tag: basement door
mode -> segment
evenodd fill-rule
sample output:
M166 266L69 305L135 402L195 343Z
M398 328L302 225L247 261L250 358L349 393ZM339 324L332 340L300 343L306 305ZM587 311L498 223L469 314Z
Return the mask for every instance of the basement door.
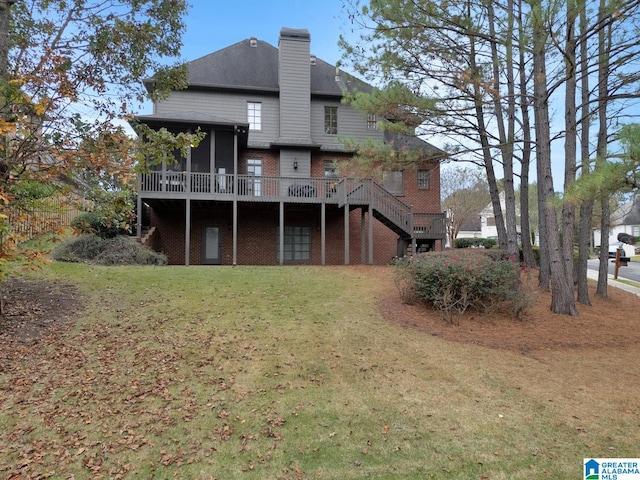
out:
M203 232L203 264L217 265L221 264L221 229L217 226L205 226Z

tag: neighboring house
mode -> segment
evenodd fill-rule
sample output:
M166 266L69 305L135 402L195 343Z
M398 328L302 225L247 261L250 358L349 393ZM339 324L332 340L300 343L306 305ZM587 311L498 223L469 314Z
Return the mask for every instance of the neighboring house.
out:
M624 256L634 256L636 247L618 241L618 234L622 233L626 233L636 237L640 236L640 195L636 195L633 199L624 204L612 213L610 218L609 251L614 253L616 248L622 248L625 252ZM601 234L599 229L593 229L593 244L598 248L601 244Z
M468 219L461 225L460 229L456 238L483 238L481 228L481 220L479 215L474 215L473 217Z
M186 158L170 158L140 176L138 208L145 228L138 227L138 237L167 254L170 264L285 264L290 263L323 264L387 264L393 256L442 248L445 232L445 217L440 208L439 161L442 151L416 138L392 136L378 129L378 119L341 102L345 90L371 91L371 87L310 54L310 34L306 29L281 29L278 48L253 37L188 63L188 89L172 93L168 99L154 104L153 114L136 118L153 128L165 127L175 132L200 129L208 134L197 148L190 149ZM413 170L383 172L383 186L371 179L339 178L335 163L352 158L340 139L346 138L384 140L397 148L420 148L432 158Z
M480 213L480 223L481 237L483 238L498 239L497 229L496 225L495 216L492 203L490 202ZM504 217L506 210L505 192L503 191L499 193L500 204L503 215ZM516 204L516 216L518 235L520 234L520 215L519 206Z

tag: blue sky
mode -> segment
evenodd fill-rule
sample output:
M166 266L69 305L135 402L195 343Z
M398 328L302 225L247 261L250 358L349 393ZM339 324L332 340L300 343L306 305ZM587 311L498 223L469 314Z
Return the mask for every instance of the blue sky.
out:
M348 19L343 6L343 0L325 0L314 2L307 0L253 0L231 1L209 0L188 0L191 5L186 21L187 29L184 38L183 56L187 60L192 60L253 36L277 46L279 32L282 27L305 28L311 33L311 48L313 54L332 64L339 60L340 54L337 44L340 33L348 26Z
M341 33L348 32L350 27L346 11L343 7L343 0L325 0L314 2L307 0L243 0L234 2L215 0L188 0L190 6L186 20L187 27L183 37L182 60L191 61L251 37L255 37L277 47L279 34L282 27L308 29L311 35L311 53L331 64L337 63L341 57L338 41ZM150 114L152 109L150 102L146 102L141 113Z

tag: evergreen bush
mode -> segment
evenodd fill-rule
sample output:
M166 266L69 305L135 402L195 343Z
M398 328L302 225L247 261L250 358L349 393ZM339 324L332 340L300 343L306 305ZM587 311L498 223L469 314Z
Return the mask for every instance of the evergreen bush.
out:
M483 248L488 249L497 247L497 240L493 239L485 238L456 238L454 241L454 248Z
M396 284L404 301L411 302L420 299L443 313L445 320L452 323L457 316L471 310L489 313L499 310L507 310L518 319L530 303L529 295L525 294L520 281L521 265L515 258L509 258L505 251L476 249L441 252L432 252L416 256L412 261L396 267Z

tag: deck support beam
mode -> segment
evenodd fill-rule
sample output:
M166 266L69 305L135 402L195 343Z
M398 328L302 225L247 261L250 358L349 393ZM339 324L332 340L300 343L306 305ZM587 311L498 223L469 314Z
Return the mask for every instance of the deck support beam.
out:
M349 241L350 243L349 234L349 205L345 203L344 208L344 264L348 266L350 262L349 255Z
M141 241L142 239L142 221L143 217L142 204L143 204L142 199L142 197L139 193L137 196L137 212L136 231L136 235L138 240Z
M281 201L279 204L279 260L279 264L282 265L284 264L284 226L285 228L284 220L285 222L284 215L284 202Z
M232 250L232 265L235 266L237 265L237 255L238 245L237 239L238 229L238 202L236 197L232 203L232 245L233 243Z
M321 235L321 265L326 265L326 203L321 203L321 217L320 221Z
M233 189L233 202L232 225L232 244L233 242L232 251L232 265L237 266L237 254L238 244L237 240L238 230L238 130L236 126L234 130L233 157L234 162Z
M361 229L360 233L361 241L361 252L360 264L366 264L366 222L365 209L363 206L361 209L361 216L360 223Z
M369 250L368 255L369 253L368 263L372 266L374 262L373 257L373 219L374 221L373 214L373 210L371 204L369 204L368 209L368 240L369 238L368 244Z
M191 222L191 200L187 198L185 201L185 262L185 266L189 266L190 250L190 244Z

